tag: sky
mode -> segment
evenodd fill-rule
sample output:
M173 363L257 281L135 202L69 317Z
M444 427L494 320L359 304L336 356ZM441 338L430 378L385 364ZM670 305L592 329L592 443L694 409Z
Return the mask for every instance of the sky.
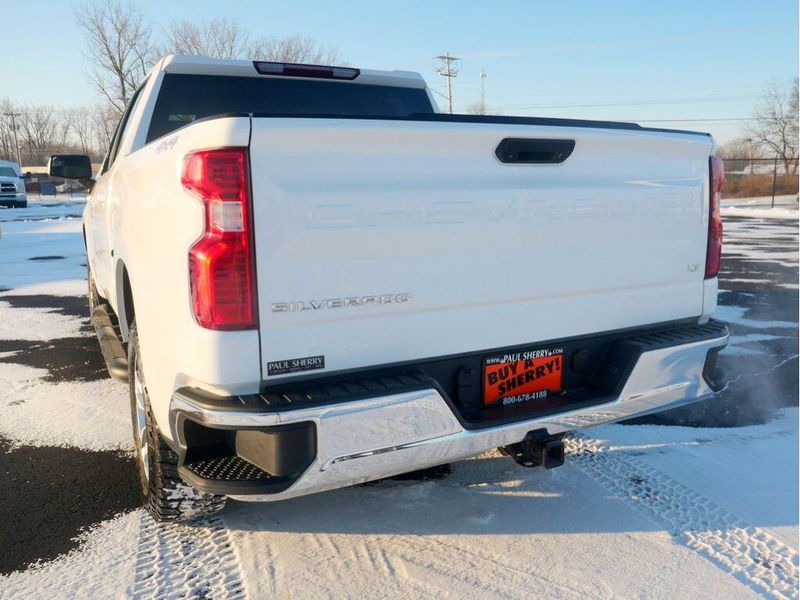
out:
M459 75L453 81L455 112L461 112L481 97L480 70L484 71L486 105L504 114L637 121L645 125L710 131L721 143L739 136L764 88L771 82L788 82L798 74L798 9L797 0L683 0L529 1L457 2L404 0L400 2L320 2L251 0L141 0L135 3L158 32L183 18L202 21L222 16L238 21L256 37L301 34L337 48L344 62L361 68L417 70L439 94L445 93L445 79L435 73L436 56L447 52L461 58ZM74 16L81 3L61 0L0 0L6 20L0 43L0 95L16 102L50 104L60 107L87 105L100 99L88 81L84 42ZM447 103L441 95L435 95L443 108Z

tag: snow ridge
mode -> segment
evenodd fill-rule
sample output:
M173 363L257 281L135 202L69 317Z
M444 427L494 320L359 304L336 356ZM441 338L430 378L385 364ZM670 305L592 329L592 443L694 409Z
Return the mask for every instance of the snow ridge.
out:
M630 502L642 513L664 528L680 542L713 562L743 583L761 594L777 598L799 598L798 553L757 527L748 526L740 519L709 499L677 482L662 472L645 464L630 453L612 449L600 442L579 434L574 434L565 442L574 465L588 475L599 481L606 489Z
M142 514L139 527L139 536L132 595L136 600L186 598L242 599L246 597L238 560L234 552L227 528L219 517L211 517L191 525L168 523L157 523L147 514Z

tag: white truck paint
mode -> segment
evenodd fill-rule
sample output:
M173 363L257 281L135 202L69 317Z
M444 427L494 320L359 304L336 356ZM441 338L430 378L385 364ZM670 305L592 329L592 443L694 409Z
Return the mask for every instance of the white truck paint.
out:
M214 433L227 428L232 453L237 451L239 430L313 424L313 456L282 490L248 490L190 477L184 465L180 475L205 493L274 501L467 457L497 446L513 446L536 428L551 434L705 398L713 391L704 371L707 356L728 341L723 327L701 335L693 328L708 322L716 306L716 276L705 277L711 193L709 158L715 148L711 136L617 124L551 120L438 117L423 79L414 73L362 71L352 80L319 79L321 71L261 74L252 62L169 56L157 64L129 107L88 200L84 220L89 269L98 297L116 315L122 340L127 341L135 319L138 354L131 383L135 422L137 391L145 390L151 413L135 435L158 434L184 464L193 451L187 421ZM257 324L239 331L218 331L201 326L193 311L189 255L208 219L202 202L181 184L186 155L213 148L245 148L249 159L249 213L257 303ZM483 414L480 407L467 410L453 389L459 360L567 344L564 358L582 389L548 398L556 404L544 413L533 401ZM313 99L289 86L290 108L265 116L233 106L209 115L173 106L173 89L206 89L213 98L214 78L228 77L245 91L265 80L317 85ZM432 386L338 397L328 405L307 393L310 404L275 407L266 400L283 385L323 386L343 373L355 378L410 365L431 376ZM599 373L616 343L654 328L685 327L696 337L645 348L626 374L612 364L615 387L601 394L575 364L578 346L600 340L587 368ZM574 140L574 150L564 162L504 163L493 153L507 139ZM377 94L364 104L376 113L349 114L340 106L313 108L329 94L345 106L350 94ZM404 114L396 105L417 106L424 99L427 115ZM145 490L148 484L148 457L139 452ZM408 99L386 100L409 89Z
M502 138L520 136L519 126L490 124L467 127L460 123L357 122L344 126L335 120L254 119L251 144L257 249L262 364L285 357L326 354L326 368L338 370L514 345L668 321L702 314L708 212L705 185L712 142L708 137L623 131L559 128L558 135L576 139L576 152L560 165L503 165L490 153ZM273 302L408 292L412 301L364 308L271 312ZM552 127L531 127L525 136L553 137ZM314 148L312 165L307 159L309 148Z

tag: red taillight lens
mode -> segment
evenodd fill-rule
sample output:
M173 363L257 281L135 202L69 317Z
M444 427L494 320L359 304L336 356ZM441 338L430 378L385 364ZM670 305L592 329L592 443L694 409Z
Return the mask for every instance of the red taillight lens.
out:
M725 181L723 160L715 156L711 156L709 160L709 176L710 190L709 213L709 226L705 278L713 278L717 276L720 269L722 248L723 226L720 210L721 192Z
M193 309L196 321L205 328L217 330L237 330L254 328L257 324L256 315L256 293L252 236L249 211L249 183L246 148L222 148L189 153L184 159L181 181L185 189L203 201L205 209L205 225L203 234L190 250L189 257L190 284Z

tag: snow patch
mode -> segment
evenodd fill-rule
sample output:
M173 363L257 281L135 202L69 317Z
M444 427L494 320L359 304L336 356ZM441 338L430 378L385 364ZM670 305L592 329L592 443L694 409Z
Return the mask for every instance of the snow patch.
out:
M41 380L47 371L10 363L0 367L0 386L5 392L0 399L2 414L0 421L0 434L18 445L57 446L72 446L90 450L132 449L132 437L130 419L130 404L127 386L110 379L88 382L74 382L48 383Z
M728 323L732 323L755 329L798 329L798 322L794 321L772 321L749 319L743 316L748 310L747 308L734 305L719 305L715 312L714 317ZM774 338L778 336L768 336Z
M721 211L722 216L738 216L765 219L792 219L797 220L799 215L798 209L794 208L778 208L743 206L722 206Z
M46 340L65 337L74 337L86 335L80 331L82 324L81 320L69 315L59 314L54 308L29 308L23 309L15 308L8 302L3 300L10 294L1 294L0 299L0 340L24 339L31 340Z

